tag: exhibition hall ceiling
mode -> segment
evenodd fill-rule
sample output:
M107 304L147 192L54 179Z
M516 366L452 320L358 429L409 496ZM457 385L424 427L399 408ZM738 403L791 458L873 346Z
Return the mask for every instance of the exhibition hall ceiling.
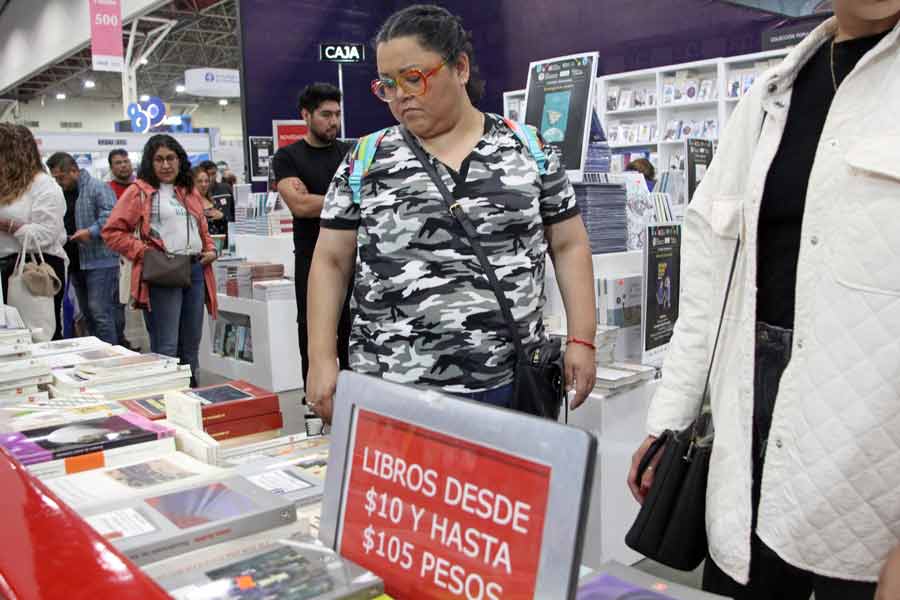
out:
M183 82L184 70L192 68L209 67L238 69L240 65L240 50L237 31L237 9L235 0L175 0L146 15L139 21L138 32L135 42L135 52L139 51L149 32L163 23L157 19L173 20L178 22L154 51L146 64L139 67L137 73L138 93L161 96L164 100L200 101L184 94L176 96L175 85ZM91 71L91 52L88 46L80 49L5 93L4 97L27 101L49 94L64 93L69 97L84 97L107 100L121 99L121 76L117 73L101 73ZM124 44L127 49L131 25L126 21L124 29ZM92 89L85 89L82 82L88 78L96 84Z

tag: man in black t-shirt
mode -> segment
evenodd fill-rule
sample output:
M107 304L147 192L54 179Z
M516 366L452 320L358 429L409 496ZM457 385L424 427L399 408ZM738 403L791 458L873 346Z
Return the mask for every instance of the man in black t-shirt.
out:
M299 98L299 112L309 128L304 138L277 151L272 162L277 189L294 216L293 229L295 249L295 284L298 313L298 330L303 376L305 385L309 366L308 343L306 318L308 277L314 250L319 233L319 219L325 195L336 171L350 147L337 140L341 118L341 93L335 86L325 83L314 83L305 88ZM349 369L348 349L351 324L348 293L342 312L338 334L338 349L340 368Z

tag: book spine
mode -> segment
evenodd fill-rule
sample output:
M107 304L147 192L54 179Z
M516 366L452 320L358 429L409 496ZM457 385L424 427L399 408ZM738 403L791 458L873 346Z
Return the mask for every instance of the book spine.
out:
M281 412L258 415L253 417L222 422L208 425L204 425L205 432L213 438L219 441L279 429L283 426L283 420Z
M137 540L123 540L118 546L121 551L138 565L144 565L213 545L284 526L296 521L296 511L293 506L278 506L261 510L251 517L240 518L230 523L212 524L206 527L192 529L179 535L169 537L150 543L143 543Z
M206 405L202 407L203 423L204 427L221 422L280 412L279 397L272 395L249 400L240 400L228 403Z
M28 466L29 473L42 479L50 479L97 468L115 467L152 458L163 452L175 451L174 439L166 438L111 449L96 453L89 459L84 455L55 460Z

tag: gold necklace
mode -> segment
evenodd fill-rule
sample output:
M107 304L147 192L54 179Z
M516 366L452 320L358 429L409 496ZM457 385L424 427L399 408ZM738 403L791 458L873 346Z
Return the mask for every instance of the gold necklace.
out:
M830 66L833 84L834 88L834 92L837 93L838 89L838 84L836 75L835 70L834 62L834 58L835 38L832 38L831 42L830 53Z

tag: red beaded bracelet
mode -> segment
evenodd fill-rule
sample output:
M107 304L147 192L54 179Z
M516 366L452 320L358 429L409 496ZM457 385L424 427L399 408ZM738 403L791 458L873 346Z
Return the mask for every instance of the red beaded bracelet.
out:
M593 343L573 337L567 338L567 343L579 344L587 347L596 352L596 347Z

